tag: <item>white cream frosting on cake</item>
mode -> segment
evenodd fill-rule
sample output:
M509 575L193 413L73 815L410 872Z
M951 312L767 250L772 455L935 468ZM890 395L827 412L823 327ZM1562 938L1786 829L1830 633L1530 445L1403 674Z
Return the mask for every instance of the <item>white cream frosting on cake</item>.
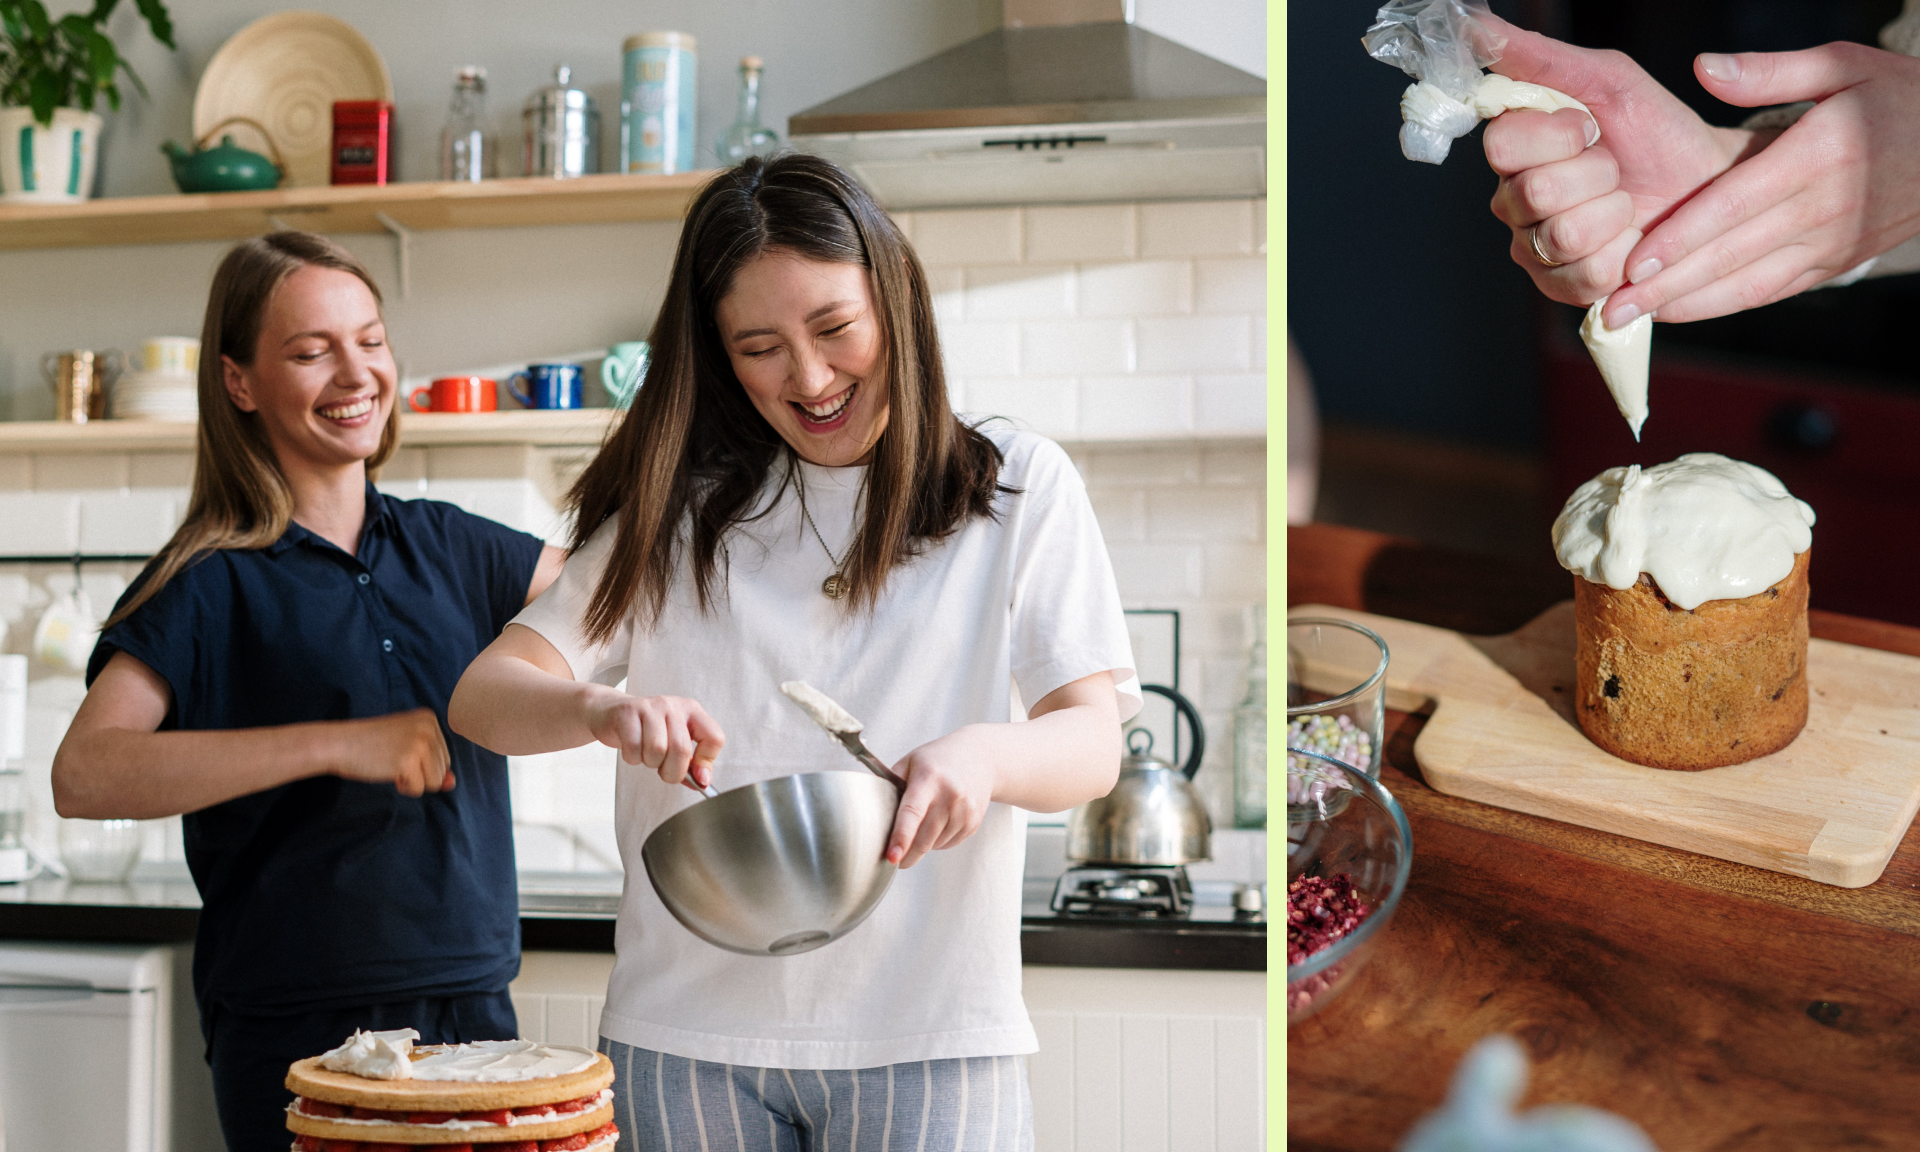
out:
M1796 556L1810 548L1814 511L1804 502L1794 498L1772 474L1757 466L1712 453L1692 453L1644 470L1637 465L1609 468L1570 495L1551 532L1560 564L1591 582L1624 591L1647 572L1673 604L1688 611L1714 599L1740 599L1763 591L1792 572Z
M804 681L790 681L780 684L780 690L803 709L824 730L833 734L860 733L864 726L838 703Z
M320 1057L320 1067L369 1079L480 1082L514 1082L560 1076L582 1071L594 1063L595 1053L583 1048L538 1043L525 1040L481 1041L452 1045L414 1046L420 1033L410 1028L380 1032L357 1031L344 1044Z

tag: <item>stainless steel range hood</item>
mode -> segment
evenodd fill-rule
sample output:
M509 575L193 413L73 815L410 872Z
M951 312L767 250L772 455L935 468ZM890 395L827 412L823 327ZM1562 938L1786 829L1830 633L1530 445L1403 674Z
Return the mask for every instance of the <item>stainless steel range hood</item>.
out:
M1131 24L1127 0L1006 0L1006 26L790 117L789 133L795 147L831 158L854 172L887 208L902 209L1007 204L1243 197L1265 194L1266 85L1264 80Z

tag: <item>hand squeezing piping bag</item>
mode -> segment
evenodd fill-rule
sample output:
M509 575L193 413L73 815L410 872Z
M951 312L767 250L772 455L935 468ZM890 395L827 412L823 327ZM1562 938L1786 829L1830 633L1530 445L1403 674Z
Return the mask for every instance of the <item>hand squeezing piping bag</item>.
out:
M1481 121L1518 108L1551 111L1572 107L1588 114L1588 147L1601 137L1597 120L1583 102L1554 89L1482 71L1498 60L1507 40L1481 22L1477 14L1487 11L1482 0L1395 0L1381 8L1361 42L1371 57L1405 70L1416 81L1403 92L1400 140L1403 153L1410 160L1438 164L1446 158L1453 140L1470 132ZM1644 315L1617 330L1607 329L1599 317L1607 298L1592 305L1580 332L1616 404L1638 441L1646 417L1652 314Z

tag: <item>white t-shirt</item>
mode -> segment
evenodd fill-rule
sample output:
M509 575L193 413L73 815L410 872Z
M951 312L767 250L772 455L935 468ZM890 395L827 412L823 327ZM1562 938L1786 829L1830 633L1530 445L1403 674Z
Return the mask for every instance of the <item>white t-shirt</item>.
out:
M1119 685L1133 677L1131 651L1111 566L1081 479L1060 447L1030 432L988 431L1005 455L1000 482L1022 491L998 499L999 519L977 518L893 571L874 612L851 611L819 590L834 566L804 520L791 485L768 516L735 529L724 599L703 615L688 577L677 579L657 627L645 632L629 620L607 644L587 645L578 630L615 535L610 523L594 534L544 595L515 619L553 643L581 682L626 683L633 695L677 695L698 700L728 736L714 773L719 789L801 772L864 770L777 689L781 681L803 679L839 701L867 726L862 738L889 764L920 745L970 723L1008 721L1014 683L1027 703L1085 676L1109 670ZM810 1069L864 1068L908 1061L1033 1052L1038 1046L1021 998L1019 931L1025 819L1021 811L993 803L976 835L901 872L874 913L847 936L815 951L782 958L742 956L703 942L673 919L645 879L640 848L655 826L700 798L642 768L620 767L616 792L617 835L628 876L616 929L616 961L599 1030L620 1042L711 1062ZM840 557L854 536L864 468L802 465L807 507L827 545ZM1128 682L1119 700L1123 720L1138 710L1140 697ZM778 464L758 504L778 488Z

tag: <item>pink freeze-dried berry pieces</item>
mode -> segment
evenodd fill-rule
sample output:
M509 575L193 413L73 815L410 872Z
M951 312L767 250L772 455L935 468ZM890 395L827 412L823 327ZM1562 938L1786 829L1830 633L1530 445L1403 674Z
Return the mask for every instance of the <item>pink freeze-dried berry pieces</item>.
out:
M1350 877L1343 872L1330 877L1302 876L1290 881L1288 889L1288 965L1295 965L1324 950L1355 930L1373 910L1354 888Z

